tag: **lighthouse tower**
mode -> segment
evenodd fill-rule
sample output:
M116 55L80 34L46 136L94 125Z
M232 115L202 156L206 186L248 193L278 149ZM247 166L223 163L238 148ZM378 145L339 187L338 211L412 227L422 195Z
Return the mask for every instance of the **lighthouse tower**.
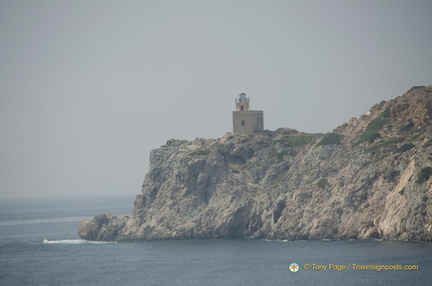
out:
M263 111L255 110L250 110L249 104L250 100L245 93L241 93L235 100L236 106L236 111L233 111L233 132L237 134L253 134L258 131L264 131L263 116Z

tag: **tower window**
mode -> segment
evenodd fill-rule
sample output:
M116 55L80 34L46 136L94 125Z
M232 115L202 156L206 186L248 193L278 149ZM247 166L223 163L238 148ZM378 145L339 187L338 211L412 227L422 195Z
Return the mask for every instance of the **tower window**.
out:
M240 110L243 111L244 111L244 106L242 106L244 105L240 106Z
M245 126L245 121L243 119L241 122L241 126Z

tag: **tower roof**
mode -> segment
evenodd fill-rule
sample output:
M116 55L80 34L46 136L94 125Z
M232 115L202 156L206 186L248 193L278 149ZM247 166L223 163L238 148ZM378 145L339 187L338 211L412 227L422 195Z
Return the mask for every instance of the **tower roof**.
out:
M240 93L238 96L238 98L236 98L236 103L246 102L249 103L250 101L249 97L248 99L245 93Z

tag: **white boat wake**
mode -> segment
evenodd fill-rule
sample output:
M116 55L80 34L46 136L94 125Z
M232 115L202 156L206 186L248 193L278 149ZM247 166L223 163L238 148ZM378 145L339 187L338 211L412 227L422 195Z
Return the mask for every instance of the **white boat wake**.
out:
M113 243L117 243L115 242L96 241L91 241L80 239L76 239L58 240L53 240L43 239L43 244L102 244Z

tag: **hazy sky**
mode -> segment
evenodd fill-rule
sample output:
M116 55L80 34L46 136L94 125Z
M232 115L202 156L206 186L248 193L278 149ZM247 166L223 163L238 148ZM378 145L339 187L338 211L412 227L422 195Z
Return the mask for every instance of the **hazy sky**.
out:
M234 98L241 92L251 93L251 109L264 110L265 129L273 130L284 126L307 132L328 132L383 100L388 100L404 94L413 85L432 85L432 1L380 0L342 1L251 1L221 0L135 1L66 1L0 0L0 198L123 194L131 196L139 194L144 176L149 166L149 152L172 138L193 140L197 137L217 138L232 130L232 111L235 107Z

